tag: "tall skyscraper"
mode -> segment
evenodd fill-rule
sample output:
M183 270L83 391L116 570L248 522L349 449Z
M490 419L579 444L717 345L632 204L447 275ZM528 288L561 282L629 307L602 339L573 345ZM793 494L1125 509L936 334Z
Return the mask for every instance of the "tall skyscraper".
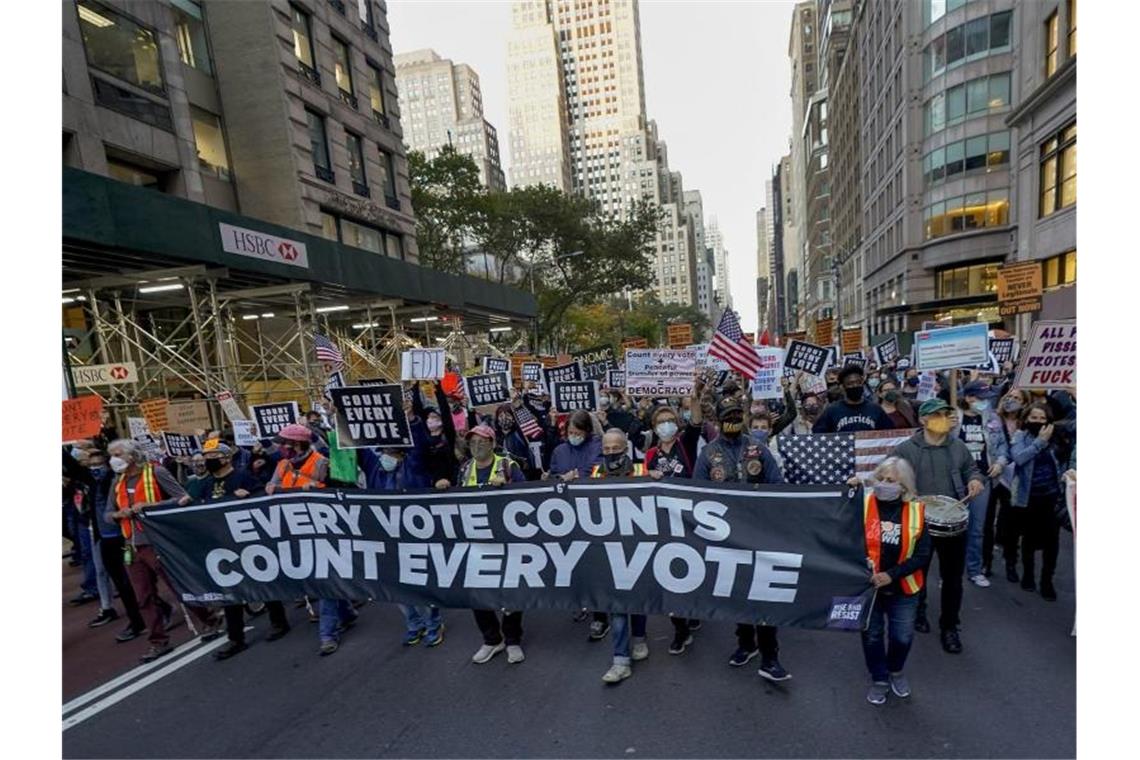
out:
M794 331L804 326L805 289L809 240L807 179L810 150L805 150L804 130L810 103L817 90L818 80L817 62L818 58L816 12L816 0L804 0L794 6L789 38L788 54L791 67L792 133L791 137L790 170L786 176L789 191L785 197L790 198L790 207L785 217L785 224L791 226L791 234L785 234L785 263L788 286L794 285L794 293L788 292L788 308L795 310L789 314L788 330Z
M783 286L780 333L800 331L802 322L801 302L799 286L798 267L800 254L798 217L799 211L797 205L796 188L799 184L791 151L781 157L779 175L782 219L781 227L780 269Z
M498 137L495 129L484 117L479 75L469 66L441 58L434 50L425 49L398 54L394 58L405 142L409 149L419 151L431 159L445 146L451 145L460 153L471 157L479 169L481 183L491 190L506 190L506 184L500 161Z
M757 272L756 281L757 303L757 315L759 330L768 327L768 313L770 301L770 292L771 278L770 274L771 252L771 226L767 208L761 208L756 213L757 257ZM771 183L769 179L766 183L770 191Z
M732 300L729 287L728 258L728 252L724 245L723 237L716 216L711 216L707 223L705 231L706 243L712 250L715 266L714 289L715 299L722 308L728 308L732 306Z
M699 190L685 190L684 197L686 214L694 233L697 280L697 307L709 318L710 324L717 324L720 316L715 299L714 291L715 265L712 249L707 246L705 231L703 201Z
M830 169L831 203L830 213L835 265L839 271L836 286L839 324L846 329L864 326L864 306L862 234L863 230L861 141L860 86L862 67L858 47L861 41L858 31L859 20L867 5L864 0L855 0L848 48L836 72L829 73L828 96L831 111L830 128L831 149Z

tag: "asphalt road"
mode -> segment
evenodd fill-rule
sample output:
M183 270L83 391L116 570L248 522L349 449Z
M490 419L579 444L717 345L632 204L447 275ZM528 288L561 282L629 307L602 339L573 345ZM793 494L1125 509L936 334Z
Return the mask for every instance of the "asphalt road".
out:
M943 654L936 633L918 636L907 667L914 696L875 708L863 700L868 681L857 634L781 630L781 660L795 677L784 685L770 685L755 674L758 660L739 670L726 665L735 643L731 624L706 624L696 635L696 645L680 658L666 653L672 630L665 618L650 618L650 659L635 664L633 677L614 687L599 680L610 663L610 642L588 643L586 623L573 623L565 612L534 611L524 617L525 664L509 665L502 654L486 665L472 665L470 657L481 641L469 611L445 610L446 641L437 649L401 647L402 617L393 606L369 604L335 656L318 658L316 626L306 622L304 610L290 610L294 631L281 641L266 643L267 619L255 619L249 650L226 662L215 662L203 645L192 643L157 667L63 713L83 720L63 730L64 758L268 757L1074 757L1076 752L1076 640L1070 636L1075 602L1070 535L1063 532L1057 602L1050 603L995 574L990 590L967 585L962 616L963 654ZM65 683L91 680L67 672L84 664L64 656ZM938 619L937 571L931 570L931 619ZM100 633L96 647L114 646Z

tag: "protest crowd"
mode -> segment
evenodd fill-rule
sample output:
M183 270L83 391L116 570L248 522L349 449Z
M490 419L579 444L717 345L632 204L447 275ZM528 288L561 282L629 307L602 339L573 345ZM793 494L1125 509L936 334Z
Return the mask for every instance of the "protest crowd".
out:
M336 421L354 413L344 394L332 394L271 434L238 444L233 428L201 432L195 452L157 455L107 422L98 436L63 446L63 533L73 541L72 564L82 567L83 581L71 604L99 609L88 625L96 629L126 620L107 645L147 637L146 663L172 652L169 630L185 622L205 640L228 637L214 656L223 661L245 650L247 616L267 613L270 642L291 633L291 619L306 615L317 630L319 655L333 655L366 603L342 599L296 599L219 607L183 605L147 535L142 511L159 506L227 501L303 489L394 491L604 478L640 478L765 484L827 482L804 475L803 449L830 436L873 433L891 446L843 482L862 486L869 584L877 589L869 625L860 634L870 684L865 698L875 705L911 694L905 665L915 634L937 631L941 648L950 655L962 652L963 585L1017 584L1044 604L1054 601L1060 530L1072 530L1064 489L1076 481L1076 388L1025 391L1014 387L1014 362L983 368L921 373L903 356L829 366L820 376L788 369L778 378L779 397L756 398L751 380L731 362L728 372L696 366L684 394L634 395L595 372L593 394L534 379L514 381L500 404L476 404L452 366L443 379L404 381L401 404L411 444L394 447L342 447ZM456 611L396 604L405 625L403 645L437 647L450 637L474 645L473 663L485 664L504 651L508 663L524 662L524 610L473 610L474 627ZM612 644L601 680L612 685L632 676L633 663L649 657L645 616L584 609L573 620L586 625L588 640ZM780 657L777 628L748 622L737 625L735 646L725 643L727 665L740 667L759 657L759 676L777 682L792 678ZM702 621L671 616L674 635L667 654L681 657L692 644ZM937 558L941 582L931 586L927 573ZM934 594L940 597L937 620L928 610ZM584 381L580 370L565 385Z

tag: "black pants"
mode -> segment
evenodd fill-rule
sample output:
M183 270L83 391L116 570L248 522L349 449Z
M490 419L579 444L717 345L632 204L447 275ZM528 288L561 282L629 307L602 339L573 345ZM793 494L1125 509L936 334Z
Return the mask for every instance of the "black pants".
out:
M669 617L674 628L676 636L682 639L687 638L690 634L692 625L700 621L694 619L690 619L683 617Z
M119 535L118 537L101 537L98 543L104 568L118 593L132 629L140 632L146 628L146 624L141 614L139 604L124 563L123 556L126 541Z
M963 593L963 582L968 534L964 532L958 535L950 537L932 537L933 550L932 559L936 554L939 564L939 575L942 583L941 594L941 607L939 626L943 631L957 628L960 624L959 616ZM930 585L929 564L923 571L927 577L926 583L920 592L917 616L921 618L927 618L927 589Z
M244 627L244 604L226 605L224 609L226 624L227 636L230 641L241 643L245 642ZM283 603L279 601L272 601L265 603L271 625L275 629L288 629L289 625Z
M592 614L592 620L595 622L599 622L607 624L609 623L609 617L608 613L604 612L600 612L594 611Z
M739 623L736 628L736 635L739 648L748 651L754 651L759 649L762 661L766 662L777 658L778 654L777 627Z
M1025 509L1022 548L1023 577L1031 580L1034 576L1035 554L1039 549L1042 553L1041 582L1051 582L1056 568L1059 551L1059 534L1060 526L1056 512L1059 493L1041 494L1031 492Z
M984 528L982 560L983 566L987 569L991 567L995 543L1005 546L1003 530L1003 513L1009 508L1010 498L1010 493L1004 486L994 483L991 489L987 508Z
M487 645L496 646L504 641L508 646L521 644L522 628L522 611L508 612L503 614L501 627L498 613L493 610L473 610L473 615Z

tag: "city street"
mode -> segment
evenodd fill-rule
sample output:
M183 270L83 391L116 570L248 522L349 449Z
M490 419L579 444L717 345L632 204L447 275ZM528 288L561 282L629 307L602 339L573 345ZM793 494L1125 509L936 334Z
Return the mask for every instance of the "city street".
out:
M143 642L114 645L112 627L65 637L63 757L819 757L1075 757L1076 639L1070 636L1074 607L1071 535L1063 531L1055 604L1005 581L998 560L990 590L967 583L962 611L964 652L957 657L942 653L936 633L918 634L907 668L915 695L876 708L864 701L867 678L856 634L781 630L781 659L795 677L783 686L768 685L756 675L756 661L737 671L725 664L735 644L730 624L704 625L684 657L666 653L672 629L664 618L650 618L650 659L634 664L634 677L613 688L599 680L610 661L610 642L588 643L585 623L575 623L563 612L538 611L524 617L526 663L509 666L503 654L481 667L469 661L480 640L469 612L445 611L446 641L437 649L400 647L401 617L393 607L369 604L335 656L318 658L316 626L305 621L304 610L292 609L293 633L276 643L263 642L268 620L255 619L249 650L224 663L207 653L225 640L190 646L91 698L83 694L135 666L91 677L108 655L122 659L125 649L145 650ZM937 570L931 569L932 620L938 611ZM88 614L67 608L64 620ZM174 644L187 640L182 626Z

